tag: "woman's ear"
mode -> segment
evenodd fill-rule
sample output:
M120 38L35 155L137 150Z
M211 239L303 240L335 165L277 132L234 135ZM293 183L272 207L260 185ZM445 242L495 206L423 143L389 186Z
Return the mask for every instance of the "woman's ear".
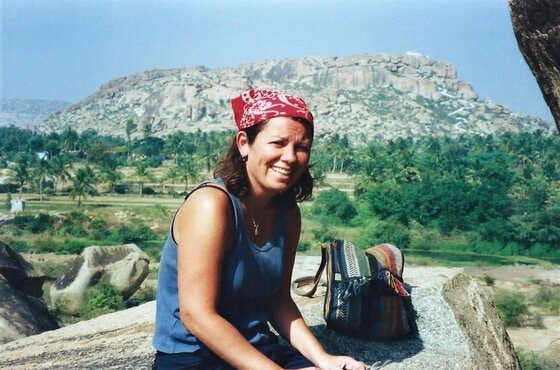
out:
M237 147L241 156L244 157L248 155L249 151L249 143L247 135L248 134L244 131L239 131L236 135L236 141Z

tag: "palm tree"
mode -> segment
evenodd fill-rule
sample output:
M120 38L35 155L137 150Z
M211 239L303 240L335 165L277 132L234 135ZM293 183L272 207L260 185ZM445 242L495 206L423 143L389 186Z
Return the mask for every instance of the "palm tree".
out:
M86 195L95 193L95 175L93 171L90 166L86 166L78 169L72 179L72 187L70 193L70 198L73 199L78 198L78 207L83 206L82 199L86 199Z
M148 163L145 161L139 161L134 164L135 168L135 173L139 178L139 183L140 187L139 196L143 196L143 186L146 180L152 179L152 175L148 167Z
M188 190L188 182L189 178L195 178L198 174L198 165L191 154L187 156L180 156L178 160L178 165L177 169L180 177L184 180L185 184L185 194Z
M37 164L37 165L33 170L32 174L34 179L37 184L38 189L41 203L43 202L43 187L46 181L52 177L52 171L49 162L45 159L40 159Z
M54 194L56 194L56 189L60 180L62 183L62 187L64 187L66 181L68 181L71 177L68 169L70 166L67 156L60 154L52 157L50 163L52 174L54 178L54 182L53 187Z
M118 162L117 158L113 155L107 155L104 159L101 165L100 170L100 179L105 182L109 185L109 191L111 194L114 190L117 183L123 179L123 175L118 169Z
M71 151L76 150L76 146L78 142L79 137L77 132L69 127L67 127L64 132L60 135L60 139L62 140L62 148L67 152Z
M166 154L170 157L174 159L174 164L177 165L177 159L180 154L184 153L184 145L187 141L185 133L181 131L177 131L170 135L165 138L165 142L164 147Z
M89 162L96 147L99 145L98 140L98 136L96 131L92 129L84 130L80 135L78 139L78 144L81 150L84 155L87 162Z
M337 132L332 137L328 139L327 148L328 152L332 155L333 161L331 172L335 172L337 167L337 163L340 159L339 171L342 173L344 169L344 161L350 158L353 152L350 142L347 136L345 135L341 137Z
M31 174L29 172L29 162L25 156L18 161L16 166L12 170L13 174L10 179L18 184L20 190L19 195L19 199L22 199L22 195L24 186L27 182L29 182L31 178Z
M167 179L171 181L171 191L172 197L175 197L175 192L174 188L175 180L180 177L178 176L180 175L178 170L174 167L169 167L166 172L163 179Z

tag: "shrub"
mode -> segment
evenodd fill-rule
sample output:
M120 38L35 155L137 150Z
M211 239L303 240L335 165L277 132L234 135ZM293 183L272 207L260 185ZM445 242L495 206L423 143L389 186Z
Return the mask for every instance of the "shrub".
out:
M506 244L506 246L501 250L500 254L502 255L511 256L519 256L524 255L526 254L526 250L523 246L518 243L514 242L510 242Z
M297 251L300 252L305 252L311 249L311 242L306 240L300 240L299 244L298 242Z
M152 301L156 299L156 291L154 287L143 287L134 294L134 295L125 302L127 308L139 305L140 304Z
M46 231L52 231L52 227L56 221L56 218L44 213L40 213L37 217L32 217L29 222L28 227L29 231L35 234L42 233Z
M32 247L36 252L41 253L50 253L54 252L58 249L59 245L58 242L51 237L47 235L41 235L40 237L34 238Z
M24 240L20 239L12 239L9 244L12 249L17 252L26 252L31 250L31 248L29 244Z
M501 315L501 317L505 325L509 327L518 327L523 324L529 312L528 307L525 301L525 297L523 294L519 293L499 292L494 298L495 303Z
M414 249L427 250L432 250L439 249L442 242L442 236L440 232L436 230L426 228L416 222L411 222L410 239L410 248Z
M503 245L501 242L491 241L482 241L478 240L473 242L472 247L473 251L477 253L484 254L496 254L494 255L500 254L500 253L503 249Z
M27 224L30 216L18 214L16 214L12 221L12 226L13 224L15 228L21 230L27 228Z
M529 248L528 254L532 257L549 257L554 255L553 250L553 248L547 245L538 243L533 245Z
M114 192L118 194L125 194L130 192L130 190L131 186L128 184L117 184L113 189Z
M60 230L63 233L76 237L87 236L87 231L82 223L87 220L87 215L82 212L72 211L68 216L63 219Z
M335 235L332 231L325 223L321 223L319 228L313 230L313 235L315 240L319 241L319 243L330 243L336 239Z
M535 295L533 299L535 305L544 309L548 313L552 315L560 315L560 289L551 287L545 284L546 283L541 283L538 291Z
M142 191L142 194L145 195L154 195L158 193L151 187L144 187Z
M30 215L18 215L14 218L13 223L15 227L21 230L27 230L34 234L39 234L46 231L50 231L57 220L53 217L45 213L40 213L36 216Z
M91 221L90 226L91 227L90 238L94 240L104 240L107 238L110 233L107 224L105 220L101 218L96 218Z
M124 243L130 243L143 241L156 239L157 237L154 231L145 225L140 225L134 228L130 228L126 226L121 225L113 232L106 239L113 242Z
M381 243L390 243L395 245L400 248L408 248L410 244L410 237L408 228L396 220L391 219L384 221L379 221L371 224L364 228L363 232L358 239L358 244L361 245L372 246Z
M64 243L61 247L61 250L56 252L62 253L71 254L80 254L86 246L87 244L83 241L73 239L75 240L69 240Z
M495 278L494 277L487 274L483 274L482 279L487 286L493 286L495 282Z
M540 364L540 362L536 353L531 351L527 351L520 349L516 351L521 367L521 369L526 370L545 370Z
M312 213L318 216L321 220L331 222L337 224L348 225L352 219L356 216L357 211L347 194L337 189L330 189L319 193L312 206Z
M92 288L86 292L84 308L81 310L80 315L84 319L98 316L102 314L113 312L118 310L124 308L124 301L121 293L112 285L106 280L102 279Z

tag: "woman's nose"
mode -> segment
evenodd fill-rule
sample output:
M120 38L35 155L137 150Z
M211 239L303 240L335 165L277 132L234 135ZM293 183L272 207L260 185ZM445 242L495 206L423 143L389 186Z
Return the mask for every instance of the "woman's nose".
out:
M295 161L296 159L295 151L293 147L289 146L286 146L284 149L282 157L282 160L286 162L291 163Z

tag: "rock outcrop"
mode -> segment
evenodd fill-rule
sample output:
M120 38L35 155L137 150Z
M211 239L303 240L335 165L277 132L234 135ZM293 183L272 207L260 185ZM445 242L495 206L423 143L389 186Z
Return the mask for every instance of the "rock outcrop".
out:
M46 304L42 299L43 289L43 283L50 278L42 274L34 269L32 265L7 245L1 242L0 244L0 343L6 343L24 337L59 328L57 321L50 313Z
M58 306L68 313L76 313L83 305L83 300L86 289L92 286L101 279L105 279L118 290L122 293L124 299L128 299L140 286L148 274L149 270L149 258L135 243L117 246L93 246L85 248L79 256L71 263L66 271L55 281L50 290L51 306Z
M348 338L335 333L325 327L322 317L322 297L313 298L295 297L308 324L328 349L336 353L348 353L368 363L382 363L386 369L519 369L519 364L512 345L491 301L475 280L461 269L406 266L404 278L412 288L412 297L417 316L418 335L408 340L388 343L377 342ZM154 301L143 305L12 342L0 346L0 368L21 369L97 369L101 368L130 369L148 368L153 352L151 344L155 306ZM298 256L295 269L299 275L307 275L316 269L318 257Z
M560 133L560 2L556 0L510 0L509 3L514 32L520 49L537 82L550 109Z
M265 87L297 93L305 97L316 117L316 136L327 137L337 132L349 132L354 141L425 136L457 136L463 134L486 134L540 130L549 131L552 124L536 118L513 113L504 106L487 101L481 101L473 88L466 82L457 79L457 72L451 64L419 55L364 55L341 57L308 57L241 65L229 68L189 68L147 71L108 82L95 93L82 101L47 119L40 130L61 132L69 126L79 132L89 129L97 130L100 134L125 136L127 120L132 119L138 127L134 135L142 135L144 125L150 125L152 136L165 136L177 130L191 132L232 130L234 126L229 105L229 99L249 87Z

